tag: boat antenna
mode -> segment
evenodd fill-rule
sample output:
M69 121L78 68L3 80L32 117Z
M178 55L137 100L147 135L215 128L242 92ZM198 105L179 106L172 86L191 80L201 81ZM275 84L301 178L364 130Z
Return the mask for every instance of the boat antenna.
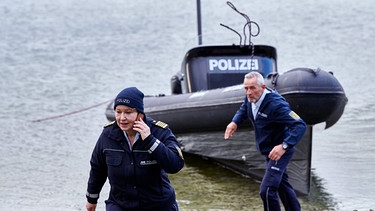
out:
M229 1L227 1L227 5L231 8L236 12L246 19L246 22L244 26L243 27L244 42L244 46L246 46L246 40L247 38L246 33L246 29L248 29L249 37L249 48L251 48L251 53L250 60L253 61L253 59L255 52L255 48L253 43L251 40L252 37L254 37L258 36L260 32L260 28L258 24L255 22L250 20L249 16L239 11L234 5L234 4ZM225 27L225 28L229 29L234 32L238 35L240 36L240 47L242 44L242 36L235 30L223 24L220 24L220 25ZM252 30L252 25L255 25L256 29L256 33L253 33ZM252 69L253 65L250 66L250 71L252 71Z
M258 24L255 22L250 20L249 16L239 11L234 5L234 4L229 1L227 1L227 5L231 8L236 12L246 19L246 22L243 28L244 41L244 45L246 45L246 41L247 37L246 33L246 29L248 29L249 39L249 44L252 48L252 53L254 53L254 47L252 41L251 43L251 38L254 37L258 36L260 32L260 28ZM238 35L240 36L240 45L242 45L242 36L235 30L223 24L219 24L222 26L234 32ZM256 29L256 33L253 33L252 30L252 25L255 25Z
M233 29L228 26L224 25L225 24L220 23L220 25L232 31L238 35L240 39L240 47L242 44L242 38L241 34L237 32L237 31Z
M199 0L197 0L197 22L198 38L198 44L201 45L202 45L202 26L201 22L202 24L201 17L201 1Z

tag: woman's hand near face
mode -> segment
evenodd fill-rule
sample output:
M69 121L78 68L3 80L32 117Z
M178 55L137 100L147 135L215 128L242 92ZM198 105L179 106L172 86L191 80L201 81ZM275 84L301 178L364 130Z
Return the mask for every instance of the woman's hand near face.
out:
M134 123L133 130L137 131L141 136L142 140L144 140L151 134L149 126L144 122L142 118L139 118L139 120L136 120Z

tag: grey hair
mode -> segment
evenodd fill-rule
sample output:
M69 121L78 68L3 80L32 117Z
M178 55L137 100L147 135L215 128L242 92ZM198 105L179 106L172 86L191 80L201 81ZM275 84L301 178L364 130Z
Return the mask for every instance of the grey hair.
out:
M250 79L255 77L257 80L258 85L264 85L265 83L263 76L258 72L254 71L248 73L243 77L246 79Z

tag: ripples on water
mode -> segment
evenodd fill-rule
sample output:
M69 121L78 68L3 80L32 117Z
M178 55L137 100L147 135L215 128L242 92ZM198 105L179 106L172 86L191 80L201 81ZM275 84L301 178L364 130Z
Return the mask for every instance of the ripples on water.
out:
M185 155L187 165L179 175L170 175L171 179L177 191L180 206L182 210L263 210L262 202L258 194L260 183L253 180L234 173L210 161L203 160L199 157L189 155ZM313 187L310 195L305 197L299 197L302 210L329 210L335 206L329 194L325 193L321 183L318 178L314 176L312 181Z
M169 79L179 68L184 52L197 43L196 28L195 1L149 1L127 2L119 0L90 1L78 0L3 0L0 6L0 100L0 119L2 139L0 149L0 210L84 210L86 185L91 151L106 121L104 114L104 105L73 115L35 123L30 121L79 110L112 99L116 93L126 86L137 86L147 94L169 93ZM375 208L374 197L375 171L374 154L375 146L372 139L375 135L374 94L370 91L375 87L371 80L375 78L373 61L375 28L373 24L375 7L372 1L311 1L305 2L290 0L281 2L273 0L268 3L273 7L265 7L263 1L232 1L238 8L246 13L261 26L261 35L252 41L257 44L270 43L278 48L280 72L303 66L333 71L344 87L349 99L344 115L336 125L325 131L318 125L314 130L313 157L313 191L309 196L300 198L303 210L367 210ZM186 166L179 174L171 176L182 210L261 210L261 202L258 195L259 184L251 179L240 176L200 158L186 155ZM204 43L225 40L226 44L237 42L237 36L220 28L219 23L242 29L243 20L227 7L224 1L202 1ZM107 197L108 189L107 185L102 192L99 207L103 211L103 200Z

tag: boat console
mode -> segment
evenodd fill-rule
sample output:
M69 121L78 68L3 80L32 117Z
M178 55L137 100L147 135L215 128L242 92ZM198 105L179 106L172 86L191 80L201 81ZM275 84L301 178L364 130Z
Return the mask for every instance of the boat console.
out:
M257 71L263 74L264 77L273 72L277 72L276 59L276 50L274 47L262 45L255 45L253 55L251 46L243 46L233 45L231 46L211 46L197 47L192 49L187 52L182 62L181 71L173 76L171 80L171 86L172 94L181 94L226 87L243 83L244 75L251 71Z

